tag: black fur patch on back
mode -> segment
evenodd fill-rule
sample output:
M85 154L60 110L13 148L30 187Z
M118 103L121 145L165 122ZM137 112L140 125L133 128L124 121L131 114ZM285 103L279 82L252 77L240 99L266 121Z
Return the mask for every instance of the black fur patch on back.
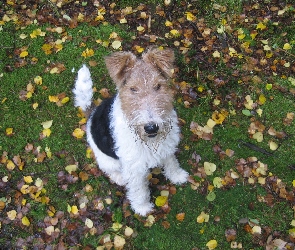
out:
M93 112L92 116L91 133L94 141L99 149L105 154L113 158L118 159L118 157L115 152L114 149L114 140L112 136L112 134L110 130L110 113L115 97L105 99Z

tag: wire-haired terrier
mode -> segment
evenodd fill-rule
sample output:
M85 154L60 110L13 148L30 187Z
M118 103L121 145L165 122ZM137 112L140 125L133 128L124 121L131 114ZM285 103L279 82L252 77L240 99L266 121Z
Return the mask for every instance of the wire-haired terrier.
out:
M88 119L87 126L87 140L94 153L99 167L114 182L127 188L127 196L131 204L132 209L137 213L144 216L152 211L153 205L150 201L149 183L148 179L149 169L159 166L164 168L164 174L172 183L179 184L187 181L188 173L179 167L179 163L174 154L180 140L180 132L177 115L173 107L173 93L169 85L169 81L173 73L174 52L169 49L162 50L154 48L144 53L141 59L137 59L135 55L130 52L116 52L105 58L106 67L117 88L117 94L113 97L105 100L98 106L93 109ZM73 92L75 96L75 106L79 106L86 114L92 107L92 79L88 68L84 65L79 71Z

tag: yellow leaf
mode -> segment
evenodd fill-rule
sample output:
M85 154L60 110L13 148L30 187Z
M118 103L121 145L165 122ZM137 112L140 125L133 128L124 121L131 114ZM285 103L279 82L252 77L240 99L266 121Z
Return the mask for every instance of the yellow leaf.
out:
M253 134L253 139L257 140L257 142L262 142L263 140L263 133L261 132L257 132Z
M70 99L69 97L64 97L61 101L62 105L63 104L67 103Z
M216 165L213 163L208 162L204 162L204 169L206 174L208 175L212 175L212 174L216 169Z
M146 227L150 227L154 224L155 220L155 217L153 215L149 215L147 218L147 219L144 225Z
M33 181L32 177L30 176L24 176L23 178L26 183L32 183Z
M250 35L252 39L253 40L254 40L258 33L255 29L254 31L251 31Z
M27 200L23 198L21 202L22 206L25 206L27 201Z
M115 222L114 224L113 222L112 229L115 231L117 231L121 229L122 228L122 224L118 223L120 222Z
M77 206L73 205L71 208L71 213L76 214L80 211L78 209Z
M165 26L170 27L173 25L172 22L171 22L167 20L166 19Z
M137 46L135 47L137 52L140 53L142 53L144 50L145 49L140 46Z
M87 49L81 53L83 54L81 54L84 58L93 56L94 54L94 50L92 49L85 48Z
M54 67L50 70L50 74L54 74L59 73L59 71L58 67Z
M42 83L42 77L40 76L36 76L34 79L34 83L38 85L41 85Z
M216 248L218 244L216 240L211 240L205 245L207 246L209 250L212 250Z
M113 42L112 42L111 46L113 47L111 48L118 49L121 47L121 41L117 41L117 40Z
M37 109L38 105L38 103L33 103L32 106L34 110Z
M61 44L55 44L54 49L55 47L55 52L58 52L62 50L63 49L63 45Z
M92 150L89 146L86 151L86 158L89 158L87 159L91 158Z
M219 177L216 177L213 179L213 183L214 187L219 188L221 188L223 186L222 181L223 180Z
M75 172L78 168L78 166L76 165L67 165L65 168L66 171L70 173L73 172Z
M25 51L21 52L19 56L22 58L23 58L27 56L28 56L28 51Z
M278 146L278 144L276 142L272 141L270 141L269 144L270 149L274 151L277 150Z
M290 50L292 48L290 44L289 43L285 43L283 47L284 50Z
M46 129L47 129L51 127L53 122L53 120L49 120L49 121L42 122L41 124L45 130Z
M268 45L264 45L263 48L265 51L270 51L271 49L272 48Z
M55 102L55 103L59 101L59 100L58 96L49 96L49 101L51 102Z
M292 182L293 187L295 187L295 178Z
M214 58L220 58L220 52L216 51L214 51L212 55Z
M209 220L209 216L210 218L209 214L207 214L202 211L201 213L197 218L197 222L200 223L208 222Z
M212 120L217 124L222 124L225 119L227 115L226 113L217 111L214 111L212 115Z
M261 227L259 226L254 226L252 229L252 234L261 234Z
M63 28L61 27L56 27L55 29L55 33L56 32L60 34L63 32Z
M262 93L259 97L259 104L263 105L266 101L266 98Z
M229 55L232 57L237 56L237 52L234 48L230 47L229 48Z
M83 129L77 128L73 131L72 135L78 139L84 138L83 137L85 133L85 131L81 130Z
M196 16L194 15L190 12L186 12L185 15L186 13L186 19L189 21L195 21L196 20Z
M16 210L12 210L7 212L7 216L10 220L14 220L15 219L17 214Z
M5 133L6 131L6 135L8 135L8 136L13 134L13 128L6 128Z
M8 170L13 170L15 167L15 163L14 165L13 161L9 160L7 160L6 166Z
M267 90L271 90L272 88L272 84L266 84L266 88Z
M46 130L45 128L42 132L42 133L45 137L49 137L51 133L51 131L48 127Z
M257 113L261 118L263 110L259 108L259 109L256 110Z
M170 30L170 32L173 36L178 37L180 34L178 30L174 29Z
M243 40L244 39L246 35L244 34L239 34L238 37L238 39Z
M266 29L266 25L262 24L264 23L259 22L256 27L258 29L262 30Z
M46 53L44 54L48 55L52 53L52 48L53 48L51 44L44 44L42 47L42 50Z
M168 197L166 196L158 196L155 201L156 206L160 207L164 206L167 201Z
M137 27L137 31L142 32L146 29L144 27L140 25L140 26Z
M30 221L29 220L25 215L22 219L22 224L26 226L29 226L30 225Z
M127 23L127 22L126 18L122 18L121 20L120 18L120 23L123 24Z
M28 38L27 37L27 35L23 34L22 33L19 37L22 39Z
M43 182L42 179L38 178L35 180L35 186L39 188L41 188L43 186Z

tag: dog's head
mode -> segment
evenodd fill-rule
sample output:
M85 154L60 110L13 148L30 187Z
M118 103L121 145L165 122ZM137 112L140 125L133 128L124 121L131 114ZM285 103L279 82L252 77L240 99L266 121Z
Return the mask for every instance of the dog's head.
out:
M132 126L141 139L146 141L150 138L166 136L170 130L171 124L171 113L173 109L173 94L169 84L173 74L174 52L170 49L161 49L153 48L144 53L140 59L130 52L117 52L105 58L106 65L110 75L116 85L121 102L123 112L130 126Z

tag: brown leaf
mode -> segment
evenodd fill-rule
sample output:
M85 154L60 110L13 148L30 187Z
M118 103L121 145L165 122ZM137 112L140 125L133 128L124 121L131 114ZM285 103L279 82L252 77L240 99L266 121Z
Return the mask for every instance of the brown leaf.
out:
M162 225L165 229L169 229L170 227L170 223L168 221L164 221L163 220Z
M177 220L182 222L183 221L185 217L185 213L178 213L177 215L176 213L176 218Z
M225 236L227 241L230 242L235 240L237 236L237 233L235 229L227 229L225 232Z

